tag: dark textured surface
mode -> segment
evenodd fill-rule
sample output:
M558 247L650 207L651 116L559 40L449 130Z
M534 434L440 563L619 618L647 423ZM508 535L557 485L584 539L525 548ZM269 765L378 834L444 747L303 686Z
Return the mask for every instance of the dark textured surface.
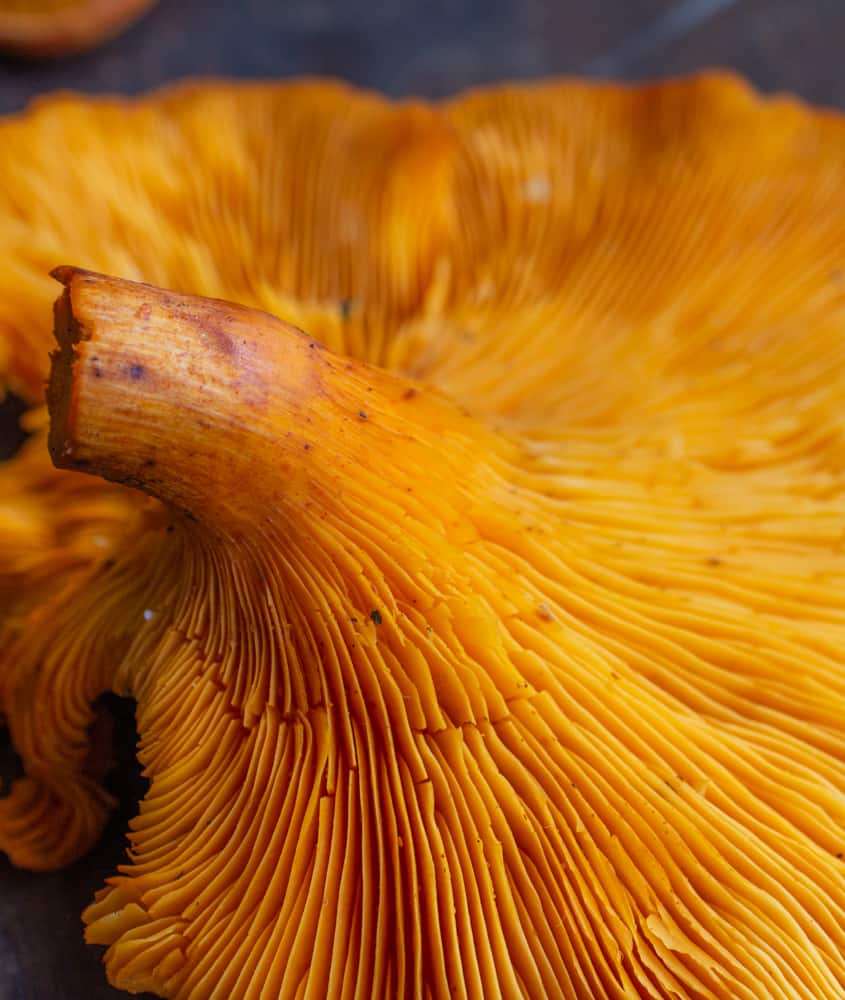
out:
M98 847L81 861L63 871L35 874L15 869L0 855L0 1000L103 1000L127 996L107 986L100 959L103 949L84 946L81 913L96 890L124 859L127 826L145 786L134 759L133 702L107 695L103 700L116 721L116 768L109 784L119 804ZM18 774L17 762L6 733L0 733L0 775L4 783Z
M21 399L11 394L7 394L4 398L0 399L0 461L9 457L17 451L25 438L25 434L19 425L19 419L25 411L25 407ZM0 1000L4 999L0 992Z
M242 0L210 4L205 0L163 0L157 8L122 37L98 51L53 64L0 63L0 112L19 110L40 93L58 88L137 93L181 75L287 76L301 74L330 74L395 95L443 96L455 90L504 78L583 73L636 79L715 66L734 67L766 90L788 89L819 103L845 106L845 75L841 71L841 50L845 37L845 2L837 0L679 0L561 0Z
M330 74L395 95L442 96L462 88L507 78L581 73L639 79L717 66L735 68L764 90L789 90L817 103L845 107L845 75L842 71L842 44L845 40L845 2L838 0L634 0L442 0L246 0L212 3L205 0L166 0L124 36L98 52L49 65L0 62L0 112L19 111L35 96L59 88L137 93L182 75L285 76L301 74ZM116 786L122 790L121 807L99 849L65 872L41 875L18 872L0 861L0 1000L96 1000L124 996L106 986L97 950L83 946L79 913L103 879L120 862L124 848L123 832L140 784L130 762L133 735L126 705L119 708L123 763ZM8 425L16 418L15 406L0 406L0 458L14 439ZM0 771L8 776L16 766L7 741L0 743Z

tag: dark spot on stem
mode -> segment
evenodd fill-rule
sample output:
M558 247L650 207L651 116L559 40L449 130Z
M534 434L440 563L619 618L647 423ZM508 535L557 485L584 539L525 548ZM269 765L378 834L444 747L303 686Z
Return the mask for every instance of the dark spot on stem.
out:
M227 330L227 324L231 324L236 317L229 315L222 317L215 314L209 309L200 307L189 308L184 304L180 304L177 296L174 302L174 313L181 319L192 326L200 332L204 345L213 352L231 358L235 353L235 342Z
M363 420L367 420L367 413L362 410L358 413L359 418Z
M382 615L378 610L374 610L370 612L370 616L375 625L382 625Z
M132 380L136 381L140 380L144 377L145 371L144 366L139 364L134 364L129 367L129 374Z

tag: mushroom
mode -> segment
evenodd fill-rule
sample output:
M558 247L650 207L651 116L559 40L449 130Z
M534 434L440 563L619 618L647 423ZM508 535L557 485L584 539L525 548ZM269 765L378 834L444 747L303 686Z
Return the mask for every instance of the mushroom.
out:
M140 759L151 785L131 826L129 859L83 915L115 986L169 997L426 996L841 998L845 984L845 701L842 521L845 290L838 276L845 216L830 209L840 196L842 124L783 102L764 106L734 84L710 80L637 91L564 87L473 95L443 109L389 109L365 96L340 122L332 90L315 89L317 174L305 173L349 235L317 231L326 259L304 242L308 215L283 221L301 242L276 251L283 294L253 275L249 300L291 318L308 332L247 306L62 267L49 391L51 457L69 473L43 473L67 527L49 543L75 562L60 579L32 575L32 597L14 595L0 652L0 702L27 773L0 802L0 845L18 865L62 865L94 843L110 805L88 746L96 697L107 690L136 698ZM10 377L27 386L38 329L6 326ZM199 90L159 102L168 135L218 93ZM1 472L29 496L37 480L36 444ZM97 555L73 514L98 498L105 545ZM758 137L756 171L704 137ZM16 546L0 565L0 594L31 579ZM367 163L327 155L373 133L382 143ZM565 143L571 129L600 129L596 146ZM404 166L394 185L371 183L387 163ZM228 254L240 231L217 215ZM437 197L409 199L421 176ZM213 169L236 178L237 153ZM633 126L649 119L651 146Z
M0 0L0 50L27 57L53 57L71 54L93 47L124 30L152 6L155 0Z

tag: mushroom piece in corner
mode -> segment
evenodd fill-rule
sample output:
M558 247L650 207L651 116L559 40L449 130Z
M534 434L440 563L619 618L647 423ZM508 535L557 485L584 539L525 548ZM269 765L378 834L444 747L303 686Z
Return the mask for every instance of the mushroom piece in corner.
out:
M0 50L19 56L34 58L55 57L73 54L98 45L124 30L150 8L156 0L0 0Z
M842 640L845 599L833 582L828 496L805 496L800 514L786 503L796 442L773 445L765 483L755 470L700 465L683 480L661 459L646 482L623 450L609 452L599 430L557 424L531 434L472 414L420 382L335 354L293 326L246 308L63 267L49 392L51 454L57 464L138 488L154 498L83 590L32 633L17 635L4 661L3 704L28 775L0 803L0 844L17 863L46 868L89 847L106 808L97 779L87 767L86 734L96 696L108 690L136 698L141 761L151 784L131 831L130 859L84 913L88 941L106 945L108 979L118 987L178 998L297 996L840 998L845 987L845 831Z

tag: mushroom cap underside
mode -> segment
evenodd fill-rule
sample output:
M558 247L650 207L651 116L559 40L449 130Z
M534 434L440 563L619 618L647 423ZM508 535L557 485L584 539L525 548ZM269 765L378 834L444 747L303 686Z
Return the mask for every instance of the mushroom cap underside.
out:
M393 105L333 84L191 86L136 103L59 98L0 126L0 247L0 353L9 383L37 399L54 287L45 273L60 260L263 309L307 331L334 374L313 400L324 431L311 441L289 410L275 425L279 456L245 472L242 503L201 506L197 521L125 488L49 468L42 434L0 470L0 592L11 611L0 623L0 702L29 775L0 804L0 843L17 863L44 868L68 862L96 838L110 805L85 744L94 698L105 689L134 695L150 791L132 828L130 860L86 914L89 938L108 945L107 972L116 985L182 997L205 997L222 982L233 996L335 994L376 982L383 994L740 997L839 997L845 985L843 567L844 131L840 120L783 100L763 102L733 80L705 78L640 89L571 83L480 92L440 106ZM163 472L146 470L136 484L161 497ZM144 337L144 313L124 315Z

